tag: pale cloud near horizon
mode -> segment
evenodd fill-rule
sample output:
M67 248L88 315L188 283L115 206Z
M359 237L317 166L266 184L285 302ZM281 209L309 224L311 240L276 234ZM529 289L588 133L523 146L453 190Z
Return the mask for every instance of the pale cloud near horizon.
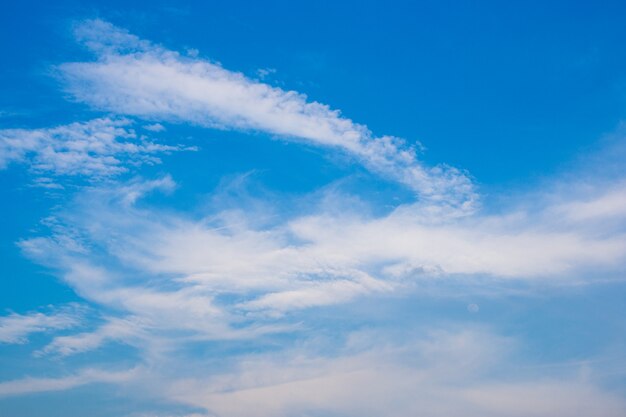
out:
M310 346L283 350L278 352L245 355L225 370L206 375L200 368L184 377L174 377L160 388L171 400L206 409L208 415L235 417L257 416L262 417L284 417L296 415L378 416L382 415L440 417L454 415L502 417L551 416L584 417L590 415L609 417L621 416L626 410L626 401L614 393L602 389L595 378L584 367L571 369L564 373L533 370L532 364L515 361L518 341L494 333L485 328L466 326L462 328L440 328L404 333L400 341L384 333L368 331L349 334L344 345L335 351L323 353ZM507 371L505 377L492 373L495 369Z
M408 186L422 198L435 204L448 206L462 214L473 209L476 196L473 185L468 176L455 168L444 166L428 167L418 160L415 150L399 138L388 136L375 137L365 125L355 123L327 105L308 100L306 96L294 91L286 91L246 77L207 60L183 56L135 36L102 20L89 20L77 24L75 31L77 39L97 55L97 61L65 63L58 67L68 92L78 100L96 108L125 115L136 116L155 121L187 122L212 128L254 130L285 138L303 140L312 144L340 149L355 157L371 170Z
M252 415L263 417L284 417L296 415L378 416L382 415L440 417L463 414L472 417L545 417L555 415L571 417L601 416L618 417L626 413L626 401L616 393L602 387L602 379L591 362L565 368L548 370L518 358L520 340L498 334L482 326L459 325L406 329L401 338L376 330L349 332L340 346L327 351L323 340L311 340L307 344L264 353L248 353L222 358L222 366L213 369L214 361L186 363L190 359L181 350L128 370L111 371L89 368L61 377L28 377L0 383L0 397L10 397L45 392L69 390L89 384L100 383L121 385L137 399L167 401L173 404L205 410L192 415L197 416L244 417Z

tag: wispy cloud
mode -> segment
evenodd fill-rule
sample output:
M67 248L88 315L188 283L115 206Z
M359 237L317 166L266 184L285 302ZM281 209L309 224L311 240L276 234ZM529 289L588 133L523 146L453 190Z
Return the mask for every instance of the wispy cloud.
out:
M160 144L150 140L131 129L132 121L127 119L113 118L102 118L83 122L79 122L57 127L37 129L8 129L0 130L0 170L13 162L27 164L33 172L39 175L78 175L87 176L93 179L114 176L128 171L131 166L160 163L158 155L191 148ZM56 186L52 179L43 177L36 184L49 188Z
M50 343L36 353L37 356L43 356L49 354L55 354L61 356L67 356L96 349L108 342L117 341L128 343L134 340L144 337L144 332L141 326L136 323L131 319L105 318L105 322L94 331L55 337Z
M611 220L619 222L623 220L626 216L626 183L618 178L615 184L607 189L600 189L592 191L593 198L585 199L581 201L569 201L559 204L554 207L554 213L570 221L583 222L591 225L598 221L602 221Z
M428 167L418 160L414 149L399 138L388 136L376 137L365 125L357 124L324 104L308 100L306 96L294 91L287 91L247 78L241 73L230 71L213 62L196 58L186 57L139 38L102 20L88 20L77 25L75 32L77 38L97 55L97 61L66 63L58 66L67 90L77 99L99 109L126 115L133 115L156 121L163 120L193 123L204 126L227 129L255 130L286 138L303 140L316 145L338 148L354 156L370 169L411 188L423 199L452 207L462 213L472 209L475 196L473 184L465 174L456 169L445 166Z
M54 391L61 391L92 383L121 383L132 379L137 373L136 369L115 372L95 369L85 369L77 373L66 377L50 378L40 378L28 377L10 381L0 382L0 397L5 396L12 396Z
M83 309L77 305L72 304L67 306L55 309L48 313L34 312L25 315L14 313L0 317L0 343L15 343L22 344L27 342L30 334L73 328L80 324L84 314Z
M592 269L611 275L624 269L626 242L623 227L616 227L614 210L596 218L593 229L576 217L562 216L563 206L592 205L616 193L611 185L591 195L571 195L555 204L549 200L530 211L518 206L505 213L455 218L434 218L413 204L401 205L387 214L374 216L344 206L338 213L335 198L332 211L320 204L317 209L263 226L256 225L254 212L208 211L201 219L136 203L146 193L159 190L170 191L176 186L170 176L152 181L136 181L122 185L92 188L76 198L70 209L57 212L51 235L22 240L19 245L29 257L56 270L60 277L86 300L117 312L123 320L114 320L94 332L56 338L43 352L66 355L97 348L110 340L138 346L167 339L166 334L179 333L179 341L203 339L234 339L293 329L289 314L304 309L346 303L359 298L410 290L425 279L460 280L468 286L500 281L548 283L590 282L598 276L585 274Z

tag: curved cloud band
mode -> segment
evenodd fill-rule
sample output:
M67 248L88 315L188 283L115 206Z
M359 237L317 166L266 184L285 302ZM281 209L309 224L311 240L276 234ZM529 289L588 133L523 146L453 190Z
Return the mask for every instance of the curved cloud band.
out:
M89 20L77 26L75 32L78 40L98 56L96 62L77 62L60 65L61 77L65 81L67 91L77 99L98 109L155 120L193 123L198 125L228 129L255 130L285 138L303 140L315 145L337 147L359 159L369 169L408 186L422 198L466 211L472 208L475 195L472 183L466 175L457 169L445 166L427 167L417 159L414 149L398 138L389 136L376 137L366 126L355 123L324 104L308 101L305 95L292 91L287 91L253 80L208 61L184 56L139 38L102 20Z

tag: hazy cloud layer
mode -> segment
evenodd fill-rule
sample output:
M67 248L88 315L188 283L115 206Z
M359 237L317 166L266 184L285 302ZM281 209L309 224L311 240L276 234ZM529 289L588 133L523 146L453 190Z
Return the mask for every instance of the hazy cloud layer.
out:
M388 336L374 333L354 334L344 348L330 356L300 350L283 352L279 355L251 355L240 360L235 372L206 378L197 377L179 381L170 388L170 395L182 401L207 408L209 415L240 417L252 415L261 417L285 417L293 415L376 416L381 415L439 417L455 415L500 417L551 416L583 417L589 415L616 417L626 412L626 402L618 396L599 388L593 378L576 375L575 371L567 374L534 372L523 363L512 367L509 361L515 358L515 341L478 328L470 328L462 330L442 329L417 337L405 335L403 342L390 341ZM491 373L496 368L507 372L507 378L494 377Z

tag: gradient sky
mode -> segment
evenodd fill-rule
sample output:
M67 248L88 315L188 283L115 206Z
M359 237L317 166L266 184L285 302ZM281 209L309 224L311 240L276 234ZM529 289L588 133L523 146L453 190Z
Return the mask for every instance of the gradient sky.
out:
M0 416L187 417L438 417L462 415L466 417L620 417L626 415L626 138L626 6L621 2L485 2L399 1L272 2L62 1L3 4L0 30Z

